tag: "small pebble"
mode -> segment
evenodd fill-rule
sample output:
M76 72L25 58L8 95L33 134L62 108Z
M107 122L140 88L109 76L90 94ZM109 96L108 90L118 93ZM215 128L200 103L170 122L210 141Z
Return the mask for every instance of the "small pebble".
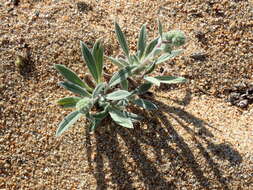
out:
M240 97L240 93L234 92L232 92L229 96L229 97L228 101L232 103L239 99Z
M242 108L246 108L248 105L248 100L246 99L239 101L237 104L238 107Z
M199 53L194 53L189 57L195 60L196 61L205 61L207 58L207 54L202 52L197 52Z
M12 2L14 6L18 6L20 1L21 0L12 0Z
M78 2L76 3L78 11L82 12L86 12L92 10L92 7L86 3L84 2Z
M206 34L200 31L196 31L195 33L195 37L200 41L203 42L203 40L206 40L205 35Z

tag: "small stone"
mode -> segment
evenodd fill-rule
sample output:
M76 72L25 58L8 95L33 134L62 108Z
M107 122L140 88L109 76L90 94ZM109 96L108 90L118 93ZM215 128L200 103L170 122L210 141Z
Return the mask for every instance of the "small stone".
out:
M189 57L195 60L196 61L205 61L207 58L207 54L203 52L197 52L199 53L194 53Z
M237 89L235 90L241 91L245 90L246 87L247 89L247 85L245 83L241 82L238 83L233 86Z
M7 10L8 14L9 13L15 9L12 7L8 9Z
M195 37L200 41L203 42L201 41L206 40L205 35L206 34L200 31L196 31L195 33Z
M250 95L253 94L253 87L250 88L246 90L246 94Z
M86 12L92 10L92 7L86 3L84 2L78 2L76 3L78 11L82 12Z
M247 107L249 103L247 99L245 99L240 101L237 103L238 108L239 107L242 108L246 108Z
M164 71L164 67L161 67L160 69L160 73L163 73Z
M40 14L40 13L37 9L34 13L34 14L37 18Z
M12 2L14 6L18 6L20 1L18 0L12 0Z
M240 99L242 100L243 99L247 99L248 97L248 95L244 93L240 95Z
M18 55L15 62L15 66L19 69L25 68L24 67L27 61L26 58L25 58L22 56Z
M253 94L249 95L247 95L247 99L251 101L252 103L253 99Z
M240 93L234 92L233 92L229 95L228 102L232 102L230 103L235 104L235 100L236 101L240 99Z

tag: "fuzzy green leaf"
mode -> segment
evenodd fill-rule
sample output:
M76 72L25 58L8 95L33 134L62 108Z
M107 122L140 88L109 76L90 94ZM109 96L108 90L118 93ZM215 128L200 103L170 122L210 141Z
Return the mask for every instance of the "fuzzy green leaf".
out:
M102 80L103 63L104 55L104 50L102 45L100 41L101 40L97 40L93 47L92 54L96 63L96 67L98 76L98 82L101 82Z
M138 100L134 100L133 103L145 109L150 110L157 110L158 109L156 105L153 103L147 100L141 99L136 99Z
M130 65L130 63L125 59L119 57L118 60L119 62L125 66L125 67Z
M72 112L64 118L64 120L60 123L56 133L56 136L59 136L70 127L79 119L82 114L78 111L73 111L75 112Z
M108 114L108 107L110 106L106 106L106 107L103 111L90 115L93 117L98 120L103 120Z
M129 50L127 42L125 36L117 22L115 22L115 31L117 36L118 42L119 40L120 45L124 52L127 57L129 57Z
M75 107L77 102L81 100L83 98L77 97L64 97L66 98L59 99L57 102L57 104L64 108L71 108Z
M95 60L88 47L82 42L80 42L82 54L85 61L87 65L90 72L97 83L99 82L99 76L97 70L97 68Z
M82 99L76 104L76 109L79 110L80 113L85 114L90 110L93 104L91 99L86 97Z
M184 45L186 41L186 39L185 35L182 31L178 30L172 30L168 32L163 34L163 40L165 40L171 42L172 45L178 47Z
M121 88L125 90L128 90L129 83L128 80L124 80L120 82Z
M93 115L92 116L98 120L102 120L103 119L108 115L108 111L103 111L98 113L97 113Z
M148 45L145 50L145 57L147 57L153 50L157 44L159 40L159 38L155 38L155 39L151 41Z
M90 87L83 81L71 70L65 66L60 64L55 64L54 66L61 74L65 79L72 83L85 88L89 91L92 91L92 88Z
M103 92L106 86L106 83L99 83L96 87L93 92L92 97L94 99L100 95L103 95Z
M142 120L143 118L143 117L133 113L125 111L124 113L126 117L130 118L132 122L136 122Z
M139 35L137 47L137 49L139 53L139 58L141 59L144 53L146 46L147 36L146 25L144 25L146 24L142 25Z
M167 53L159 57L157 61L157 64L160 64L166 61L175 57L184 51L181 49L179 50L174 50L169 53Z
M152 86L152 83L146 82L148 83L145 83L140 86L136 89L135 88L134 93L139 94L143 94L147 92Z
M123 62L122 64L122 62L115 58L106 56L106 58L107 58L114 64L120 68L124 68L126 65L125 66Z
M131 56L130 60L131 58L131 63L137 65L141 64L140 63L140 62L137 56L135 55L131 55L130 58Z
M98 102L99 106L104 108L108 105L110 104L106 101L105 97L101 96L103 97L99 98Z
M154 71L154 70L156 66L156 62L154 62L150 65L149 66L146 70L144 74L145 75L149 74Z
M70 82L65 81L63 82L59 82L58 84L68 90L74 93L83 97L89 97L92 95L83 88Z
M119 110L115 108L110 108L109 113L111 117L118 125L128 128L133 128L133 124L130 118L125 115L127 114L123 111Z
M116 105L118 107L124 108L125 107L129 104L129 101L126 99L122 99L121 101L120 99Z
M160 80L158 80L158 79L153 77L145 76L144 79L145 80L149 82L158 86L160 86Z
M163 29L162 25L159 19L158 21L158 28L160 37L162 40Z
M90 128L91 132L94 132L96 128L100 125L101 121L102 120L96 119L92 120L91 123Z
M122 81L126 80L130 75L131 77L132 71L132 69L136 67L132 67L128 66L115 73L112 77L109 82L109 86L112 87L118 84Z
M180 77L168 76L158 76L154 78L158 79L160 82L161 83L172 84L183 83L187 81L184 77Z
M120 100L125 98L131 95L131 93L125 90L118 90L109 94L107 94L106 99L111 100Z

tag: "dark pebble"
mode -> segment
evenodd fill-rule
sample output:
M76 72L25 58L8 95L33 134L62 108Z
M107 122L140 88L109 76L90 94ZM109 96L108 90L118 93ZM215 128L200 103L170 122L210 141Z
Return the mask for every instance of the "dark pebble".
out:
M249 103L247 99L245 99L240 101L237 103L238 108L239 107L242 108L246 108L247 107Z
M205 39L205 33L204 33L200 31L196 31L195 33L195 37L200 41L206 40Z
M207 54L202 52L198 52L200 53L194 53L189 57L195 60L196 61L205 61L207 58Z
M235 92L233 92L229 95L228 102L232 102L230 103L235 104L236 101L240 99L240 95L242 94Z
M253 94L253 87L250 88L246 90L246 94L251 94L249 95Z
M245 83L240 82L234 85L234 86L237 91L242 91L246 90L247 86Z
M78 11L82 12L86 12L92 10L92 7L86 3L84 2L78 2L76 3Z
M12 2L14 6L18 6L20 1L18 0L12 0Z
M160 69L160 73L163 73L164 72L164 68L162 66Z
M240 97L240 99L247 99L248 95L246 94L241 94Z

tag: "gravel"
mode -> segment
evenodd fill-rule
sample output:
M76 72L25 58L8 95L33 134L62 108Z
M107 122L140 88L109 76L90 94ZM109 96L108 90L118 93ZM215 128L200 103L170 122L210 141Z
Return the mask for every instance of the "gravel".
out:
M0 159L0 189L251 189L253 185L253 141L252 137L253 109L252 104L245 109L236 108L218 97L227 97L238 83L242 82L248 85L253 83L252 45L253 7L251 1L206 0L192 1L134 1L113 1L105 0L95 1L85 0L80 2L90 8L84 9L72 0L39 1L25 0L14 6L12 1L0 2ZM142 24L147 23L149 37L154 38L157 34L157 19L158 15L166 30L179 29L185 32L188 40L183 54L162 67L162 73L183 76L189 79L188 83L177 90L169 86L152 90L160 109L156 112L135 111L145 117L144 121L136 125L134 131L118 127L104 126L94 134L89 134L85 128L86 124L85 118L59 138L54 137L58 123L71 111L61 109L55 105L56 99L69 95L56 84L62 79L53 68L53 64L65 64L84 78L86 70L83 66L79 45L79 39L91 46L98 38L102 37L105 45L106 55L121 54L114 32L113 23L116 18L128 38L131 51L135 50L138 31ZM29 62L29 69L22 73L14 66L17 56L26 56L27 50L30 49ZM204 60L194 60L190 56L202 53L209 56ZM110 74L117 70L107 60L106 69Z

